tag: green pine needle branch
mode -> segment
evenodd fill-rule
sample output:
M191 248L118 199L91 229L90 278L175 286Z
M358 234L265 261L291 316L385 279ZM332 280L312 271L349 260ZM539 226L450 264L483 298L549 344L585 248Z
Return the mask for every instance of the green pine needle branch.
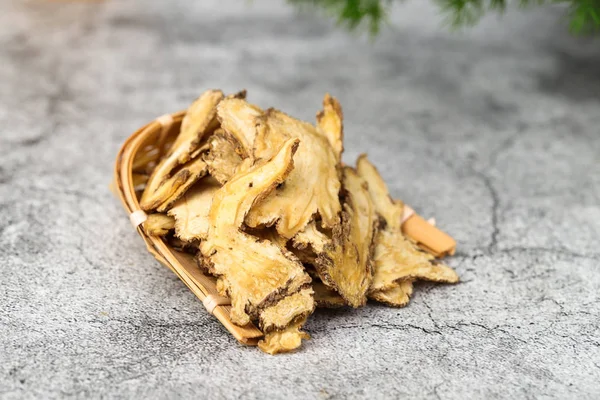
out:
M337 19L338 23L354 30L361 26L366 27L371 35L378 34L381 24L385 21L394 1L390 0L287 0L291 3L301 7L314 6L321 8L329 15ZM435 0L448 16L448 20L453 27L461 27L475 24L487 11L503 12L507 7L508 0ZM518 5L525 6L562 3L568 5L571 31L576 34L600 31L600 0L519 0Z

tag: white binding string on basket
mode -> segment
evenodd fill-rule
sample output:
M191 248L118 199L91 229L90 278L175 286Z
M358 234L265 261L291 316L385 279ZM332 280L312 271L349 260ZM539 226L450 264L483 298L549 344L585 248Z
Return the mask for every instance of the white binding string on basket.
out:
M229 299L224 297L212 295L208 295L203 301L204 306L210 314L213 314L214 309L218 306L223 305L230 305L231 303Z
M404 205L403 209L403 213L401 221L402 224L415 214L415 210L410 207L406 205ZM430 225L434 226L436 225L436 221L434 217L430 217L427 221Z
M147 220L147 214L142 210L137 210L130 214L129 217L131 223L134 228L136 228L141 224Z
M406 222L411 216L415 214L415 210L410 207L406 205L404 205L403 209L403 213L402 217L401 222L402 223Z
M172 115L170 114L166 114L157 118L156 120L162 127L162 128L166 130L166 129L170 128L174 121Z

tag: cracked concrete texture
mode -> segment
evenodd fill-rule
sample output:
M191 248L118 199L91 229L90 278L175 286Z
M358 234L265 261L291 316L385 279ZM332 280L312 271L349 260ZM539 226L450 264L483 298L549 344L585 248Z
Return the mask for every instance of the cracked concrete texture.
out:
M598 40L568 37L559 9L543 9L484 20L477 28L464 33L448 33L433 6L419 1L397 6L390 27L374 43L336 29L315 15L298 15L282 1L253 2L248 5L209 1L112 1L96 2L0 2L0 211L0 398L106 397L325 398L596 398L600 397L600 140L600 48ZM152 259L108 190L114 156L123 140L140 125L165 112L182 109L205 88L220 87L228 91L246 87L252 100L263 106L273 105L311 121L325 90L341 98L346 118L346 162L353 162L359 153L368 151L394 193L456 237L460 251L448 262L459 272L463 283L453 286L418 284L409 307L395 310L373 304L358 310L319 311L306 326L313 338L296 354L271 357L236 343L175 276Z

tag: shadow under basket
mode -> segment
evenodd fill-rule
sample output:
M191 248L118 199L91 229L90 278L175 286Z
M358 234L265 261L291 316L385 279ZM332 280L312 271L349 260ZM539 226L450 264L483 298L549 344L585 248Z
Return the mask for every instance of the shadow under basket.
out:
M148 251L161 263L173 271L202 302L209 313L212 313L239 342L246 345L257 345L263 334L257 327L251 324L242 327L234 324L230 318L230 300L219 295L214 277L205 274L201 271L192 255L175 249L164 238L148 235L144 230L142 223L146 215L141 209L139 202L146 181L153 169L179 133L182 120L186 110L162 116L134 132L125 142L118 153L115 166L112 189L120 199L133 225L146 244ZM403 232L425 250L438 257L454 254L456 243L452 238L426 221L408 207L404 207L409 211L403 218Z

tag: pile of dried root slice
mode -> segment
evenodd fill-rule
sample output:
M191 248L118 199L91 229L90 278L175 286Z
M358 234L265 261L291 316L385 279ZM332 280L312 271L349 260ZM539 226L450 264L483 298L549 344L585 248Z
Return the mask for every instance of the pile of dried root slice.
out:
M170 243L195 254L199 268L217 278L217 290L231 301L230 319L239 327L253 322L265 335L258 345L264 352L275 353L297 349L308 335L300 329L316 307L362 307L369 299L397 307L405 306L409 301L415 280L454 283L459 279L456 273L402 234L403 203L390 197L385 183L372 163L363 154L354 168L341 163L343 128L341 107L335 98L326 95L315 125L301 121L273 108L265 110L247 102L245 92L226 96L219 90L210 90L201 95L188 109L181 124L180 132L147 180L139 204L149 215L143 226L147 234L165 237Z

